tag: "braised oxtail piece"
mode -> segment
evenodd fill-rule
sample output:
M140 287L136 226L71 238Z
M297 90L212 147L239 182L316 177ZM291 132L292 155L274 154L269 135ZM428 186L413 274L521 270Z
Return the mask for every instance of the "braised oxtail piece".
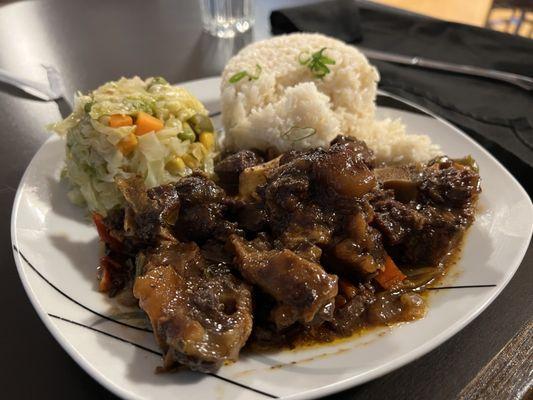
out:
M240 351L246 342L252 329L251 298L249 287L225 269L208 265L202 256L199 247L193 243L180 243L171 241L162 243L157 247L147 252L146 259L141 275L136 278L133 290L141 308L145 311L151 322L157 342L164 353L164 362L166 367L172 367L177 363L185 365L191 369L206 372L216 371L224 362L237 360Z

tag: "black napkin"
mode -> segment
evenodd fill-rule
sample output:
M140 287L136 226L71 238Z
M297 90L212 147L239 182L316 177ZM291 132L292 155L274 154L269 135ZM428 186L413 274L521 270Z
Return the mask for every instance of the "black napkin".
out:
M272 32L276 34L300 31L323 33L367 48L455 63L472 65L533 76L533 40L475 27L438 20L366 2L351 0L321 2L304 6L274 11L271 15ZM382 89L399 95L429 109L458 126L482 145L504 164L531 194L533 190L533 91L529 91L504 83L486 79L370 60L380 71L381 79L379 85Z

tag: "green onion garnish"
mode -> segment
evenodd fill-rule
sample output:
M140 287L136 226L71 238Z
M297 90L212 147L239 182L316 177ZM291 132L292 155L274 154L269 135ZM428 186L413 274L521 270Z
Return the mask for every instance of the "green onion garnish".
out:
M326 49L325 47L312 54L303 60L302 55L307 54L304 52L300 53L298 59L301 65L306 65L317 78L322 78L331 71L326 65L335 65L336 61L324 55L323 53Z
M300 141L316 134L316 129L309 127L299 127L293 126L285 132L281 134L281 138L294 142Z
M245 70L238 72L229 78L229 82L231 83L235 83L241 80L247 76L249 81L258 79L261 73L262 69L260 65L256 63L256 70L255 75L253 75L246 71Z
M152 86L157 85L164 85L168 84L168 81L162 77L154 77L152 79L148 85L147 89L150 89Z

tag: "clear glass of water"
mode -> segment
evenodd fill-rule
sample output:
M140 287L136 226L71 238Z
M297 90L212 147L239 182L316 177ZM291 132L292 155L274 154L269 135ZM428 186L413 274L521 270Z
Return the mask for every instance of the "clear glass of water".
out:
M210 33L215 36L223 38L229 38L234 37L236 33L241 33L245 32L251 28L254 22L254 0L200 0L202 15L202 21L204 28Z

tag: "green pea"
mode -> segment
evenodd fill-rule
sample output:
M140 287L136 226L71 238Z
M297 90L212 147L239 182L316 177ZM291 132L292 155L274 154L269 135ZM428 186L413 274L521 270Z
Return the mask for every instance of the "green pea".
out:
M178 134L178 138L183 141L188 140L192 143L196 141L196 135L194 131L193 131L188 123L184 122L183 125L183 131L179 133Z
M203 132L214 132L214 128L211 121L209 117L201 114L196 114L193 116L187 121L190 125L196 134L199 134Z

